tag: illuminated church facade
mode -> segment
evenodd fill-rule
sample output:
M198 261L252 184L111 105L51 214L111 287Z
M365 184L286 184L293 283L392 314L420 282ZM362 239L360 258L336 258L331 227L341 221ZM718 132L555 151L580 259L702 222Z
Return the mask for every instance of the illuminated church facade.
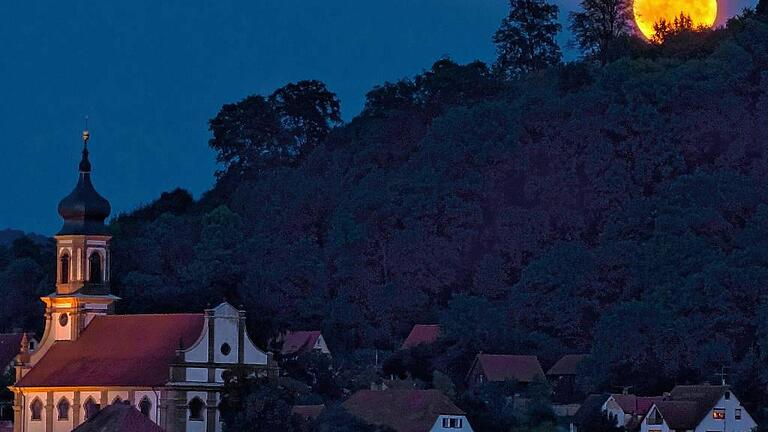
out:
M56 291L41 299L45 304L45 331L36 349L31 353L23 340L16 364L16 383L9 388L14 392L14 432L68 432L111 403L130 403L167 432L216 432L222 430L218 407L224 380L222 373L234 366L250 368L254 373L275 375L276 369L272 357L255 346L245 328L245 312L225 303L201 313L177 314L117 315L113 313L115 302L119 300L110 290L110 235L104 223L111 210L109 202L98 194L91 183L91 165L88 158L88 131L83 132L84 144L78 182L74 190L60 202L58 210L65 223L56 236L57 264Z

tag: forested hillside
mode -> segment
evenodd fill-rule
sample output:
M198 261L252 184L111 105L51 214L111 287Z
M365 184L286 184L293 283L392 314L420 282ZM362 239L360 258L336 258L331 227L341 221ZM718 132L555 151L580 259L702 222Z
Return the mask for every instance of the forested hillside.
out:
M583 389L596 392L631 385L638 394L661 393L676 383L712 382L723 369L751 408L768 402L768 37L768 16L748 11L718 31L679 32L654 45L627 37L604 56L505 74L480 62L461 65L444 58L415 77L373 88L363 111L348 123L342 123L336 96L316 80L288 85L267 96L254 95L226 106L211 122L211 146L218 151L221 167L215 187L197 201L182 189L164 194L155 202L112 220L114 281L120 313L198 311L225 298L248 309L250 330L261 346L283 329L321 329L339 362L372 350L396 350L414 323L440 323L445 332L440 348L414 365L404 358L398 366L429 381L435 368L447 374L458 387L476 352L537 354L546 368L564 353L593 353ZM26 306L53 287L51 254L29 255L34 245L18 243L0 253L1 280L8 300L0 310L3 327L40 325L40 311Z

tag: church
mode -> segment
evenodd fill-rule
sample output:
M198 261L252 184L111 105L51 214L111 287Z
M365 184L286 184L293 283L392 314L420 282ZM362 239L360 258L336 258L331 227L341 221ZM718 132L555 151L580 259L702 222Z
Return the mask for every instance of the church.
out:
M104 222L111 212L110 202L97 193L92 183L88 148L89 132L83 131L83 148L78 181L73 191L59 203L58 211L65 223L56 235L57 275L55 291L41 299L45 304L45 331L33 352L25 336L15 363L16 381L10 388L14 394L14 432L69 432L105 407L117 403L130 404L167 432L216 432L222 429L218 410L223 384L223 372L234 366L244 367L257 374L275 376L277 368L271 355L259 349L248 336L245 325L246 313L225 302L202 313L129 315L114 315L114 304L120 299L110 291L110 234Z

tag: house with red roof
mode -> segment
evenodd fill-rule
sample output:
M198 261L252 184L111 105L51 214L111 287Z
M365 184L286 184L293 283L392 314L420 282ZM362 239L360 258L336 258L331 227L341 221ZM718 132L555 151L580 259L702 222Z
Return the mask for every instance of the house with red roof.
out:
M409 349L422 344L430 344L436 342L440 334L440 329L439 325L432 325L418 324L413 326L411 331L403 343L400 349Z
M482 354L477 355L467 375L467 382L470 387L476 386L488 382L494 382L515 381L524 386L534 381L537 376L543 379L545 375L537 357L528 355L504 355Z
M653 403L644 417L640 425L640 432L670 432L678 430L683 430L697 432L718 431L727 432L748 432L757 427L756 423L731 390L729 386L723 385L718 386L708 385L686 385L675 387L666 398Z
M464 412L453 404L448 397L437 390L362 390L355 393L341 405L345 410L369 424L388 427L397 432L469 432L473 430Z
M164 432L159 426L135 408L129 404L121 403L117 403L109 406L101 410L84 423L74 429L72 432L102 432L106 431L113 432Z
M557 403L573 403L584 399L584 395L577 390L577 377L580 365L588 358L588 355L582 354L570 354L562 356L547 372L547 378L553 390L553 401Z
M654 403L664 400L662 396L643 397L625 393L623 394L611 394L603 404L602 410L616 419L617 425L623 426L628 430L636 430L644 416L646 415Z
M111 236L103 222L110 213L110 204L93 188L87 145L89 135L86 130L77 186L59 205L59 213L65 222L56 236L56 283L54 292L41 298L45 305L45 330L36 350L32 351L23 342L16 358L16 380L10 388L14 394L14 432L68 432L94 417L101 409L117 403L126 403L167 432L214 432L222 430L217 408L224 383L223 372L235 366L251 370L255 374L276 375L274 361L252 342L245 328L245 311L239 310L226 302L200 313L141 315L114 315L114 303L121 300L110 292Z
M288 331L281 335L275 343L280 346L281 354L285 357L294 357L313 352L317 352L330 355L330 351L320 331L316 330L314 331Z

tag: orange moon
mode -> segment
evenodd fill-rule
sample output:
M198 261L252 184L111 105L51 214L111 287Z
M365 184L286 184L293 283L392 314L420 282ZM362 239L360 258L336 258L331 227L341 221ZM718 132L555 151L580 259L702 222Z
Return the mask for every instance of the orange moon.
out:
M663 19L670 24L674 22L675 17L679 17L681 12L685 15L691 18L694 28L702 26L705 27L712 27L716 21L718 7L717 0L634 0L633 7L633 12L636 25L646 38L650 39L655 35L654 24Z

